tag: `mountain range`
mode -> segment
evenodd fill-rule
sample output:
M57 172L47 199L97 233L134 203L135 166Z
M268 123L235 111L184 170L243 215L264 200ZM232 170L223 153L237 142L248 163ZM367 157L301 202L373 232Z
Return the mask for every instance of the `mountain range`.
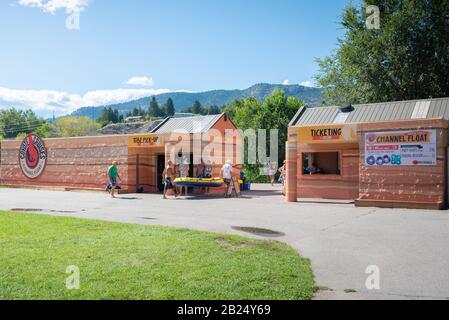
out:
M192 106L197 99L203 107L215 105L220 107L228 104L237 99L252 97L262 101L273 92L276 88L282 89L287 96L292 96L302 100L308 105L313 106L320 104L323 100L322 89L297 85L283 85L260 83L243 90L216 90L196 93L188 92L174 92L161 94L155 96L157 101L161 105L165 103L169 97L173 100L175 108L177 112L184 110ZM87 116L93 118L97 118L104 107L110 107L118 110L120 114L125 114L136 107L149 108L151 97L145 97L140 99L122 103L110 105L91 107L84 107L79 109L72 113L73 116Z

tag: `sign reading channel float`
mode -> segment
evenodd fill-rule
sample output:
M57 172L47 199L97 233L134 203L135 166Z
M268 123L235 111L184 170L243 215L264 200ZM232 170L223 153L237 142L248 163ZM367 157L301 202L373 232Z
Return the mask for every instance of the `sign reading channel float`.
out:
M357 130L356 125L328 125L324 126L317 126L299 127L298 136L298 142L301 143L313 144L314 143L344 143L357 142Z
M437 164L436 135L436 130L415 130L411 131L379 132L365 133L365 164L369 166L429 166Z
M25 176L30 179L36 179L42 174L45 169L47 160L47 151L43 140L38 135L34 134L29 134L24 139L21 144L19 151L19 163L22 171Z
M159 136L156 134L142 134L138 135L132 135L128 137L128 146L131 147L157 147L164 146L163 139Z

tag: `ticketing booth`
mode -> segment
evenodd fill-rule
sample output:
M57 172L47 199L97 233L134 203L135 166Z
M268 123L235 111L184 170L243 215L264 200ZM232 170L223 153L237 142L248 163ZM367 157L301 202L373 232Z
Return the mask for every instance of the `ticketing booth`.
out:
M292 202L302 199L336 199L353 201L357 206L407 208L442 209L447 207L448 196L449 98L441 99L396 102L338 107L301 108L290 124L286 147L287 163L286 186L286 200Z

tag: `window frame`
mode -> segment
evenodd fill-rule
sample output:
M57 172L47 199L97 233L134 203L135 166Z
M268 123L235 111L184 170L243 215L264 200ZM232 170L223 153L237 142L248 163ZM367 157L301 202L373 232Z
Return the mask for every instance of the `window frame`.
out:
M344 172L343 173L342 158L342 152L340 151L329 150L329 151L308 152L301 152L301 176L308 177L314 177L318 176L329 177L342 177ZM318 153L335 153L339 156L337 157L338 161L337 167L340 172L339 174L335 173L327 174L326 173L322 174L308 174L304 173L305 169L304 165L305 155L316 154Z

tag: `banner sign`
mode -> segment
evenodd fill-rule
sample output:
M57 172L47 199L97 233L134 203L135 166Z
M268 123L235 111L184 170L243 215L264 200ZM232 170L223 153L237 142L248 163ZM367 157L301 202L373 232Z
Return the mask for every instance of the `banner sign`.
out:
M336 143L353 142L357 142L357 134L355 125L328 125L326 126L320 126L300 127L298 133L298 139L299 143Z
M369 166L429 166L437 164L436 135L436 130L415 130L411 131L379 132L365 133L365 164Z
M22 171L25 176L30 179L35 179L39 177L44 171L46 166L47 160L47 150L44 142L41 137L35 134L28 134L23 140L20 146L19 153L19 164Z
M156 134L146 134L142 135L132 135L128 137L128 146L131 147L157 147L164 146L163 141L163 139Z

